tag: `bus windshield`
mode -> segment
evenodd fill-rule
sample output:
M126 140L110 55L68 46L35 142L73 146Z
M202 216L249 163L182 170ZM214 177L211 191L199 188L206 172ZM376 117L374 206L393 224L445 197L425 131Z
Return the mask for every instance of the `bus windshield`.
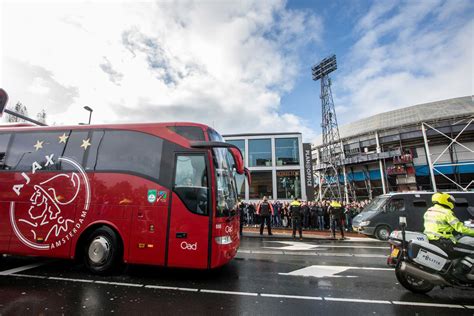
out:
M228 151L224 148L215 148L214 150L216 182L217 182L217 216L219 217L236 215L235 214L237 203L237 190L232 164L229 159Z
M378 196L371 202L368 205L367 204L363 210L363 212L372 212L381 211L382 209L382 207L385 203L388 197L386 196Z
M227 148L213 148L217 189L217 208L216 216L220 217L233 216L236 214L237 202L238 195L237 194L237 187L232 163ZM212 141L218 141L222 142L224 141L221 135L211 128L208 131L209 139Z

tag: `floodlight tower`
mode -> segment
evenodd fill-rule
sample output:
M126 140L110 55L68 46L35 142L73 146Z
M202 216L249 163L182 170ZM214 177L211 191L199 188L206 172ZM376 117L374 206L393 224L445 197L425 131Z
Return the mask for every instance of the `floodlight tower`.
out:
M321 80L321 95L320 95L322 106L322 135L323 141L322 148L322 152L320 156L320 170L325 186L323 193L320 198L323 198L329 192L329 198L333 199L342 200L343 194L341 186L345 192L345 186L340 185L340 175L343 174L342 169L343 151L341 146L338 126L331 88L331 80L328 74L337 69L336 56L333 55L324 59L318 64L312 67L312 75L314 81ZM320 186L322 185L320 180ZM347 201L347 193L346 198Z

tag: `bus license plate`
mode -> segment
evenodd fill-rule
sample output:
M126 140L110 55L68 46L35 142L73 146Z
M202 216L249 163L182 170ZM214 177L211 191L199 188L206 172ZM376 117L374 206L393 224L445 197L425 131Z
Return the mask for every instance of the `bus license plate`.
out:
M397 248L393 248L393 249L391 253L391 257L395 258L397 257L399 253L399 249Z

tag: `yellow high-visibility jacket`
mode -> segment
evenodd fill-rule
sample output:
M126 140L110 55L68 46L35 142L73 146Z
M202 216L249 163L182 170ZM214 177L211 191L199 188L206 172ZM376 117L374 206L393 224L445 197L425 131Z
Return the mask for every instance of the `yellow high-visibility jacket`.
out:
M437 204L427 210L424 215L424 234L426 234L429 240L438 240L441 238L451 239L453 242L457 242L453 235L453 231L456 231L464 235L474 236L474 230L467 227L457 218L451 210L440 205Z

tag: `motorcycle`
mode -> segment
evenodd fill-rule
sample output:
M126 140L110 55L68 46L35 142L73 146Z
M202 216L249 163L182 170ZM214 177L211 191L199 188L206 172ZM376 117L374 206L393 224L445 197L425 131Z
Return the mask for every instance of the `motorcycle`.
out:
M401 230L392 231L388 240L391 246L391 252L387 259L387 264L395 268L396 277L400 284L407 289L415 293L427 293L437 286L442 288L450 287L467 290L474 290L474 251L461 252L454 257L449 257L444 250L430 243L426 235L418 232L406 231L406 217L400 217L400 224ZM474 237L462 236L456 242L465 245L474 249ZM473 225L472 220L469 225Z

